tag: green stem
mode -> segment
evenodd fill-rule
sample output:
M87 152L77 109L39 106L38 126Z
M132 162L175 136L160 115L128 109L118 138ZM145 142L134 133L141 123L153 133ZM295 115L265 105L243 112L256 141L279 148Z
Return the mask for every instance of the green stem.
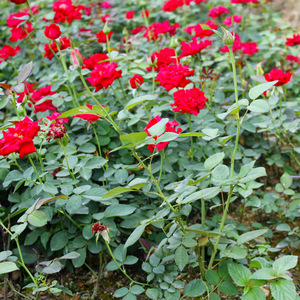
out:
M190 137L191 141L191 159L193 162L194 157L194 153L193 142L193 138L192 136ZM188 120L189 125L189 129L191 133L192 132L191 119L191 114L188 114L187 112L186 116Z
M120 134L121 132L120 128L117 125L113 120L106 110L105 110L93 94L89 88L82 74L80 69L78 69L79 75L84 86L91 97L99 107L105 115L107 117L107 121L113 126L116 131Z
M41 184L43 184L43 183L40 177L34 164L29 154L28 157L28 158L33 168L38 179Z
M112 63L111 53L110 48L109 42L109 38L108 34L104 34L106 35L106 44L109 57L110 63Z
M152 66L152 78L153 76L152 90L153 95L155 95L155 73L154 66Z
M232 179L234 174L234 170L235 158L238 147L240 130L239 113L238 111L236 115L237 123L237 128L236 139L233 153L232 154L231 159L230 178ZM232 49L232 46L229 46L230 57L232 66L234 84L235 92L235 101L238 108L238 97L237 80L237 76L235 64L235 60ZM223 214L220 225L219 232L222 232L225 225L225 223L230 203L233 192L234 187L231 183L230 188L230 189ZM214 246L212 254L208 267L209 271L212 268L217 251L221 236L217 236L215 245Z
M11 102L15 111L16 114L19 120L21 120L21 118L18 111L16 104L16 101L15 94L13 91L12 94L13 100Z
M65 149L65 147L63 141L60 139L58 139L58 142L61 146L63 150L65 159L66 161L67 169L69 172L73 180L75 180L75 176L71 170L69 164L67 156Z
M117 79L121 88L122 92L124 96L124 100L125 98L126 100L127 96L123 88L122 83L119 77L118 79Z
M160 151L160 161L161 159L160 171L159 175L158 184L160 184L160 182L163 170L163 151L164 150Z
M133 151L133 155L139 162L148 173L153 182L157 189L161 197L166 204L174 214L177 214L177 212L174 208L169 202L162 192L160 187L157 181L154 177L151 171L144 163L140 158L135 151ZM178 219L178 221L184 233L185 233L184 223L183 222L180 216Z
M131 281L131 284L134 283L141 285L146 285L145 283L141 283L134 280L127 274L125 270L123 270L115 258L112 252L108 242L105 240L106 245L109 252L111 256L121 272Z
M111 84L111 89L112 89L117 99L122 106L124 106L124 104L117 94L117 93L112 86Z
M12 291L22 297L29 300L33 300L32 299L22 294L15 289L12 285L8 279L4 278L6 282L9 286Z

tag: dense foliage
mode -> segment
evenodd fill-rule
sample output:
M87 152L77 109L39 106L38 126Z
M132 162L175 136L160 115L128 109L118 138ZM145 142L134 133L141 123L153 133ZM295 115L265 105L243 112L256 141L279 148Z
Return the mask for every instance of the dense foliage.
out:
M105 270L116 271L127 280L124 287L114 287L113 297L129 300L134 299L225 299L234 298L246 300L264 299L297 300L297 257L300 243L297 219L300 215L299 170L300 161L299 106L300 77L299 66L300 36L273 11L271 0L133 0L96 2L87 0L31 1L1 1L2 13L0 51L0 181L1 188L0 225L1 233L0 272L6 294L8 289L26 299L38 299L44 295L72 294L72 290L58 283L63 270L73 273L77 267L95 277L95 288L91 299L98 299L99 283ZM11 274L19 269L23 274L20 291L13 286Z

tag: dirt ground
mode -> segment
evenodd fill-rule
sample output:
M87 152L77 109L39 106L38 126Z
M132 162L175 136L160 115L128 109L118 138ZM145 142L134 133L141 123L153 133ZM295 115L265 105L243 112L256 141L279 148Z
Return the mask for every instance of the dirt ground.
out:
M294 27L296 32L300 32L300 0L273 0L275 9L281 12L282 12L284 20L285 20L290 23Z

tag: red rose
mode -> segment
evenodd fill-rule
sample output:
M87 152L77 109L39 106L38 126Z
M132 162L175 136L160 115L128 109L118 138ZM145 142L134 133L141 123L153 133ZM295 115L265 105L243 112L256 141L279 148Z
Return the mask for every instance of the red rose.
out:
M63 23L66 21L69 23L76 19L81 19L81 10L85 10L87 8L83 5L74 6L71 0L60 0L53 3L52 8L55 13L54 18L54 22L57 23Z
M295 56L291 55L286 55L286 60L291 62L291 64L296 63L300 64L300 57Z
M10 41L15 42L19 40L22 40L27 37L28 33L32 32L34 29L33 27L32 29L32 24L28 22L24 24L24 30L21 26L19 27L14 27L10 29L11 34Z
M83 60L83 64L82 68L85 69L94 69L97 64L102 63L108 63L109 58L106 53L97 53L88 58L86 58Z
M133 19L135 11L133 9L132 11L128 11L125 16L127 20L128 19Z
M181 26L177 23L176 23L172 26L171 27L168 20L167 20L161 23L158 22L150 24L150 26L146 28L146 30L143 36L143 37L147 38L148 42L150 40L157 40L160 35L164 34L169 33L170 36L174 36L176 33L176 29L180 27Z
M229 13L229 10L223 6L219 6L217 7L212 7L209 11L208 16L214 19L215 19L221 16L221 15Z
M26 3L27 0L8 0L11 2L18 5Z
M250 56L257 52L259 52L259 49L257 47L257 43L255 42L247 42L242 44L242 52Z
M55 24L52 24L48 26L47 25L44 31L46 37L52 40L54 40L61 36L61 31L59 26Z
M100 115L98 115L86 113L87 114L78 114L73 116L73 118L80 118L89 122L89 123L93 123L99 119L100 117ZM88 108L92 110L93 106L89 104L84 105L88 107ZM102 107L105 107L103 104Z
M223 24L227 26L231 26L232 24L232 20L233 18L233 22L238 24L239 23L242 21L243 16L234 15L232 16L226 17L224 21L223 20Z
M136 74L129 80L130 86L134 89L136 89L142 85L144 81L143 77L140 75Z
M109 19L112 17L110 15L106 14L103 16L101 16L101 21L104 23L109 22Z
M143 10L141 15L144 19L145 17L148 18L149 16L149 11L147 10Z
M177 112L195 114L193 115L198 115L200 109L204 109L206 101L208 101L204 94L201 90L197 88L192 88L194 89L184 90L182 89L175 92L173 95L175 103L170 105L173 107L173 111Z
M12 57L16 55L17 53L21 51L21 49L18 45L16 48L14 48L8 45L4 45L0 51L0 63L10 57Z
M122 70L117 71L116 68L118 67L116 63L112 61L112 63L99 64L95 66L95 69L90 73L91 77L86 78L90 83L90 84L96 88L95 91L96 92L101 89L105 88L106 89L112 84L114 80L121 77L122 75Z
M160 135L158 136L153 136L148 132L150 128L161 121L162 119L158 115L154 118L149 120L149 122L145 128L144 129L148 136L152 136L152 138L156 141L158 137L162 135L166 132L171 132L179 134L182 130L181 128L175 129L178 125L179 124L175 121L170 122L170 121L166 123L165 131ZM162 143L152 144L148 145L148 149L149 149L151 153L153 153L155 149L159 151L165 148L169 142L160 142Z
M57 45L55 41L53 41L50 46L46 44L45 43L44 48L45 52L44 57L47 57L50 61L54 56L52 52L56 53L58 52L58 50ZM68 48L72 46L71 45L70 40L66 37L61 37L59 38L60 44L60 50L63 50ZM50 50L52 49L52 51ZM51 49L50 48L51 46Z
M286 73L280 70L272 69L271 72L267 73L264 74L265 79L269 82L277 80L279 81L274 85L277 86L281 86L289 82L292 75L292 73L288 72L286 72Z
M19 153L19 157L22 158L26 155L31 154L29 153L37 152L33 142L33 138L38 135L38 131L40 130L40 125L39 127L38 122L34 122L26 116L23 120L15 123L15 127L8 128L7 132L3 131L3 139L0 139L0 155L6 156L14 152Z
M104 1L101 3L103 8L112 8L113 6L108 2L106 1Z
M234 34L235 39L233 44L232 47L232 51L234 52L238 50L242 49L243 45L240 40L240 36L236 33L231 33ZM224 47L219 49L220 51L224 53L229 52L229 49L227 45L224 45Z
M155 71L159 70L171 64L177 64L176 55L175 50L171 48L164 48L163 50L162 48L159 52L155 52L147 59L150 59L152 63L154 63L156 58L156 60ZM151 66L150 71L152 68Z
M194 70L189 70L188 66L183 66L180 64L178 65L170 65L163 68L159 71L155 80L160 82L159 86L164 86L166 89L168 91L176 87L177 88L181 87L184 88L187 84L191 82L191 81L186 79L186 77L191 76L194 74Z
M213 29L217 31L218 25L215 24L210 20L205 23L201 23L193 26L190 26L184 29L184 31L188 32L190 35L194 35L200 38L202 38L213 35L215 33L211 30L207 29L202 29L201 25L207 25Z
M197 37L193 37L191 43L187 43L184 41L181 42L181 48L182 52L179 58L182 58L190 55L194 55L200 52L204 49L212 44L212 41L207 40L201 41L200 41L198 45L197 41Z
M99 43L106 43L107 41L107 37L105 33L104 34L103 30L99 32L96 35L97 38ZM108 38L110 42L111 36L113 33L112 31L108 33Z
M287 46L295 46L293 45L299 44L300 46L300 34L294 34L292 38L287 38L286 43Z

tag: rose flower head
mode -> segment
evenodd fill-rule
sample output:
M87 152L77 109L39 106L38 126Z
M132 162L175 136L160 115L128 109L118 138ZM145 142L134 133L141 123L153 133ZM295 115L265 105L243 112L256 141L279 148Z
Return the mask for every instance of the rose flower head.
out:
M144 81L143 77L140 75L136 74L129 80L130 86L134 89L136 89L142 85Z
M145 128L144 129L148 136L151 136L155 141L166 132L172 132L178 134L183 130L180 128L175 129L178 125L179 124L175 121L169 121L165 122L165 121L169 119L163 119L159 116L158 115L154 118L149 120L149 122ZM152 144L148 145L148 149L152 154L155 150L159 151L165 148L169 142L168 141L166 142L159 142L155 144ZM151 127L159 123L159 122L163 122L162 125L165 123L165 127L161 131L161 133L154 137L151 133Z
M52 40L54 40L61 36L61 31L59 26L55 24L51 24L48 26L46 26L44 32L46 37Z
M286 73L280 70L274 69L272 69L271 72L267 73L264 74L265 79L269 82L277 80L279 81L274 85L277 86L281 86L289 82L291 78L292 74L293 73L287 72Z
M198 115L199 111L205 107L205 103L209 100L205 97L204 92L197 88L192 88L194 89L185 90L183 89L176 91L173 95L175 103L170 105L173 107L173 111L177 112L195 114L193 115Z
M0 141L0 155L5 156L15 152L19 153L19 157L22 158L30 153L37 152L33 142L34 137L37 136L40 129L38 122L34 122L26 116L23 120L14 123L15 127L10 127L7 132L3 131L3 137Z

